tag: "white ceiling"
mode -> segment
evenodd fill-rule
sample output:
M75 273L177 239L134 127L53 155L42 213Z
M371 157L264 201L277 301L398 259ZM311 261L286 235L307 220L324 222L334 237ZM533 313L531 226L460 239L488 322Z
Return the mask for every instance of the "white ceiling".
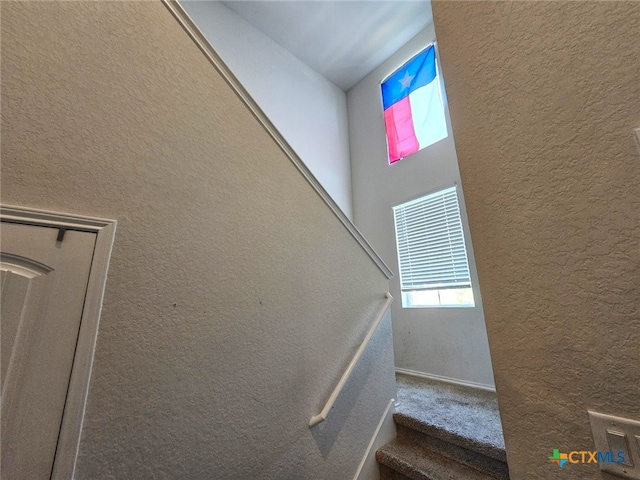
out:
M291 1L271 0L229 0L222 3L312 68L346 91L354 85L432 21L430 4L429 0L397 0L393 1L375 0L295 0Z

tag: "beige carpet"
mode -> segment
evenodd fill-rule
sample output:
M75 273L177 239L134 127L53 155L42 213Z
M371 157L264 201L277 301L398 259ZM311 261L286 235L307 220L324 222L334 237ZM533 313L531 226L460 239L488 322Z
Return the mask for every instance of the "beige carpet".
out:
M492 392L401 374L397 374L398 404L395 412L407 420L425 424L466 439L477 447L481 445L488 455L497 450L504 451L504 443L496 395Z

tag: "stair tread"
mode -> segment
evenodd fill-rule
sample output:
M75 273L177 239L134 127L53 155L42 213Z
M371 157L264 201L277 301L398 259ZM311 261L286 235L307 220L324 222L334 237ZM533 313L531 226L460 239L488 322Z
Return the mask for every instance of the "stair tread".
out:
M432 435L428 435L405 426L401 424L396 423L397 438L401 438L402 440L422 449L425 455L435 453L453 460L460 464L464 464L493 476L499 480L509 480L509 473L506 461L496 459L479 452L464 447Z
M402 413L396 413L393 415L395 423L406 427L426 435L434 437L502 462L506 462L506 452L504 447L485 442L480 441L474 438L467 437L437 425L434 425L420 418Z
M401 438L397 438L383 446L376 453L376 458L379 463L413 480L492 480L496 477L462 464L433 452L427 452L419 446Z
M497 401L495 393L399 373L397 374L398 398L399 404L394 415L396 423L498 460L506 462L506 456Z

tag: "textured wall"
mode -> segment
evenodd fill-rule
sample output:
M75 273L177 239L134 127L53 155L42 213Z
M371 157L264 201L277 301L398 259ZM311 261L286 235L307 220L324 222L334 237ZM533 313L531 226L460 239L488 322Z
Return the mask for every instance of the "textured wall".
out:
M630 131L640 125L640 2L434 2L433 8L468 214L473 238L512 479L600 479L595 464L558 467L546 460L554 447L564 451L593 449L587 408L640 420L640 163Z
M348 92L349 126L351 145L355 223L394 272L398 272L398 264L392 207L403 202L460 182L453 135L390 166L388 162L380 88L381 81L433 41L435 34L433 25L429 25L381 65L369 74ZM471 240L467 226L463 194L459 188L462 214L471 273L476 295L476 308L401 308L399 277L391 279L391 292L399 300L393 304L394 349L397 367L440 376L492 386L493 380L489 350L478 285Z
M118 225L105 296L78 466L79 478L345 479L354 473L377 424L395 391L390 317L384 321L327 422L312 431L306 426L310 417L318 413L384 299L388 281L227 86L161 2L2 2L2 202L6 203L117 219Z
M351 172L347 123L346 93L312 69L218 1L195 1L189 0L180 2L184 8L253 98L347 216L352 219Z

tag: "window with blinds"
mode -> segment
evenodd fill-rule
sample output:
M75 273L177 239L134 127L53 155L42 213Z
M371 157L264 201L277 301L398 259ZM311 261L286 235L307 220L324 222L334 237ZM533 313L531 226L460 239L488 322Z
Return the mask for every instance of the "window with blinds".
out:
M393 207L395 222L403 307L454 306L466 307L474 306L474 302L456 187L454 186Z

